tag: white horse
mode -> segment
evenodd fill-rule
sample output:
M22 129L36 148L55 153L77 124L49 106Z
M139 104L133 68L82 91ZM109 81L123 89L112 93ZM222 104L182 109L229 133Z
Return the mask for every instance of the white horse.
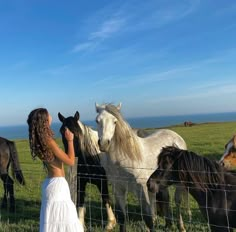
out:
M106 169L109 181L112 183L116 204L120 212L118 216L118 221L120 225L120 231L125 231L126 215L125 205L127 192L129 191L134 193L139 200L143 218L149 231L154 231L153 221L155 216L155 195L148 192L146 184L148 179L157 167L157 158L162 148L166 146L175 146L181 149L187 149L186 144L182 137L173 131L166 129L158 130L154 133L146 137L142 138L137 135L123 118L120 112L121 104L116 106L109 104L100 105L96 104L96 110L98 114L96 118L99 140L99 144L100 150L108 154L106 162ZM183 187L179 185L176 189L175 200L177 204L178 224L179 231L185 231L180 210L181 192L183 191Z

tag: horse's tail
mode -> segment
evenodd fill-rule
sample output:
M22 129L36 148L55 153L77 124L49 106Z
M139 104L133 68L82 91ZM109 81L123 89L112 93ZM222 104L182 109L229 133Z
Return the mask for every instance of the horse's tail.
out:
M25 181L22 171L20 167L20 165L18 157L18 153L14 142L12 141L7 141L10 151L10 160L11 158L12 165L11 165L14 178L18 180L17 181L22 185L25 185Z

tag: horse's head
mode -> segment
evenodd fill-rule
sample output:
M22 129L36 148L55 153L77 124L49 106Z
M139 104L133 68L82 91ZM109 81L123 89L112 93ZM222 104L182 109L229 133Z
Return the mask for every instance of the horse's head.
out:
M119 106L114 106L110 104L108 105L100 105L96 104L96 111L98 114L96 118L97 127L99 139L98 143L101 151L106 152L108 152L109 151L110 143L112 139L115 132L116 126L116 124L118 120L110 111L111 110L114 112L119 112L121 107L121 104L117 105Z
M174 167L174 164L178 157L178 154L176 154L176 151L180 151L180 149L173 147L169 146L171 147L164 147L158 157L157 167L158 165L158 167L152 174L149 178L147 182L147 186L149 191L154 193L159 191L160 187L160 185L165 188L174 183L178 181L178 175L176 175L176 167Z
M62 124L60 128L60 132L62 136L62 140L64 145L65 151L67 151L67 143L64 133L65 135L65 128L68 128L74 135L74 145L76 148L76 144L79 137L82 133L82 128L80 126L79 120L80 116L78 111L77 110L74 116L64 117L59 111L58 116L59 120L63 123Z
M236 167L236 135L234 135L234 137L225 145L225 149L224 154L220 160L220 163L227 168L231 168Z

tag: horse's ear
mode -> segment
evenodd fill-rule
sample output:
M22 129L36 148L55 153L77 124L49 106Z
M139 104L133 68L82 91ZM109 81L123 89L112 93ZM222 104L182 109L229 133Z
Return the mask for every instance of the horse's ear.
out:
M96 102L95 104L96 111L98 114L98 110L99 106Z
M118 107L116 107L119 112L120 110L122 105L121 101L117 106Z
M77 122L79 120L80 116L79 112L77 110L74 116L74 117L76 120Z
M62 122L66 119L65 118L59 111L58 113L58 117L61 122Z
M96 103L95 104L96 112L98 113L103 109L105 109L105 106L104 105L100 105Z
M236 136L235 134L233 140L234 148L236 148Z

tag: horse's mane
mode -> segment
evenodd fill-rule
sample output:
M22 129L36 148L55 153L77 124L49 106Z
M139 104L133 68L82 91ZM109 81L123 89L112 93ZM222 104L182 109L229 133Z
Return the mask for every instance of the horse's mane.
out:
M89 127L80 122L80 126L82 125L83 127L82 132L83 130L83 135L78 137L76 136L77 139L79 143L82 154L86 156L87 155L92 156L90 155L94 156L98 155L100 152L97 142L94 137L91 136L91 130L93 130Z
M225 145L225 150L227 148L228 144L232 142L235 147L236 145L236 134L234 135L233 136Z
M179 173L179 177L180 181L185 182L190 182L195 184L197 188L201 189L203 191L207 191L207 190L223 188L225 185L225 180L224 176L225 170L222 166L215 161L213 161L205 157L198 155L192 151L177 149L179 148L174 148L173 158L176 158L177 167L176 167Z
M137 140L137 136L129 125L123 118L120 112L115 106L111 104L107 104L105 107L105 110L114 116L117 120L114 136L115 143L116 145L115 149L121 154L123 154L132 160L141 160L142 157L141 154L140 148Z

